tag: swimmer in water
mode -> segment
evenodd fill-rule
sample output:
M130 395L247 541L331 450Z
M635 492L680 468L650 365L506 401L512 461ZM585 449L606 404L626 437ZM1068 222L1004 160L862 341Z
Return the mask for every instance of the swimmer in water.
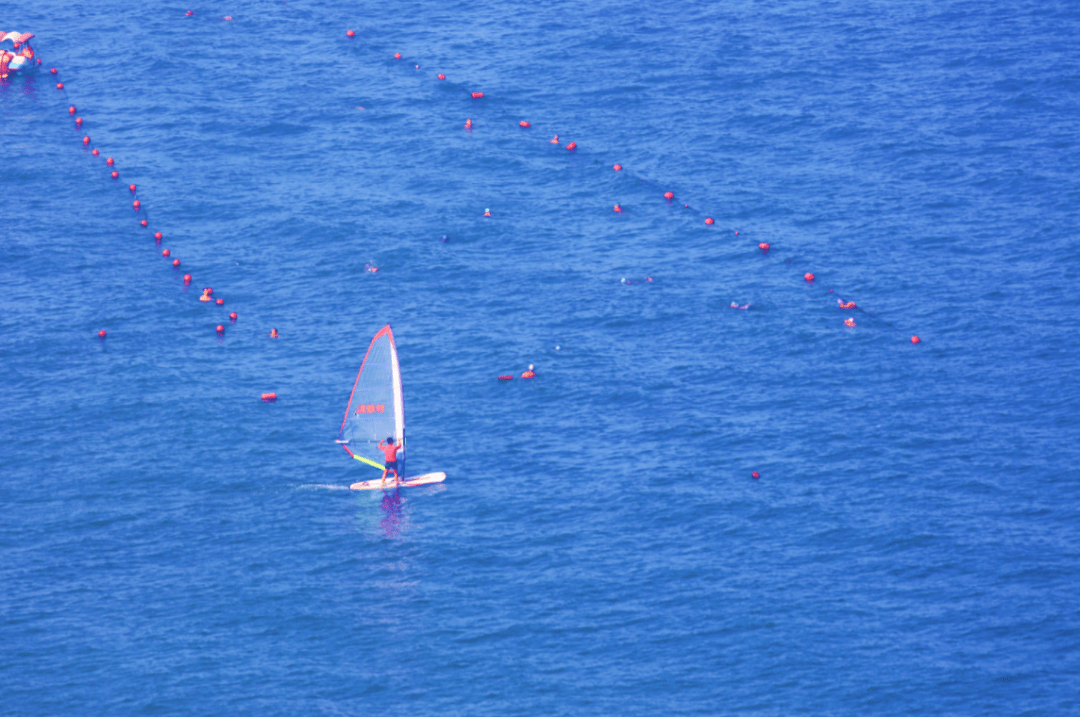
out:
M844 309L852 309L856 308L856 304L854 301L848 302L844 302L838 299L839 308Z
M747 304L743 306L738 306L737 302L733 302L730 304L730 308L732 308L742 310L746 310L750 307L750 303L747 303Z
M377 447L384 452L385 462L382 476L382 480L386 480L388 472L393 471L395 483L399 480L397 452L402 448L400 444L395 445L393 437L391 436L384 441L380 441Z
M523 372L521 376L522 379L530 379L535 377L536 375L534 371L534 366L530 364L527 371Z

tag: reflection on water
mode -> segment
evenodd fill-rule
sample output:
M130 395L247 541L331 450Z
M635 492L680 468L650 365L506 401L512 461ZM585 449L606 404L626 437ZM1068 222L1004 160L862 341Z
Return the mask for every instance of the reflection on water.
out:
M404 518L402 510L402 503L400 494L398 490L397 489L384 491L381 505L385 515L381 521L380 526L387 537L397 537L401 532L404 526Z

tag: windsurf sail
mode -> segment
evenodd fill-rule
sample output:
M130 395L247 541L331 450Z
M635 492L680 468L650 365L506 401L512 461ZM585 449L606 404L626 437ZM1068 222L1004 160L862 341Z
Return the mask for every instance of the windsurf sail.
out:
M380 470L384 467L384 454L377 444L392 436L402 448L398 453L398 476L404 476L405 456L403 398L399 364L394 337L390 326L386 325L373 337L356 378L337 441L356 460Z

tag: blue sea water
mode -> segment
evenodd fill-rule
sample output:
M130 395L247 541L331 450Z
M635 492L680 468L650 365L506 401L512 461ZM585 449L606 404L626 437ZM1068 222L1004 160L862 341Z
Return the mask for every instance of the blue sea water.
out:
M4 7L0 30L34 32L41 69L0 85L0 216L0 714L15 715L317 714L322 715L1059 715L1080 713L1080 301L1079 8L1072 2L935 2L447 3L357 4L300 0L181 5L44 1ZM405 391L410 473L446 470L446 484L383 494L345 489L372 474L332 443L370 336L389 322L397 335ZM205 285L226 301L222 308L196 301ZM534 363L536 380L496 381Z

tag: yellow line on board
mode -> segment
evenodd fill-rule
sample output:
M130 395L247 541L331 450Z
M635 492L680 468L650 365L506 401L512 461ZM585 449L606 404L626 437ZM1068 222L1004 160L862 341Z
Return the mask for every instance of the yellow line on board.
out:
M384 465L363 457L353 454L353 457L357 460L382 470L384 469Z

